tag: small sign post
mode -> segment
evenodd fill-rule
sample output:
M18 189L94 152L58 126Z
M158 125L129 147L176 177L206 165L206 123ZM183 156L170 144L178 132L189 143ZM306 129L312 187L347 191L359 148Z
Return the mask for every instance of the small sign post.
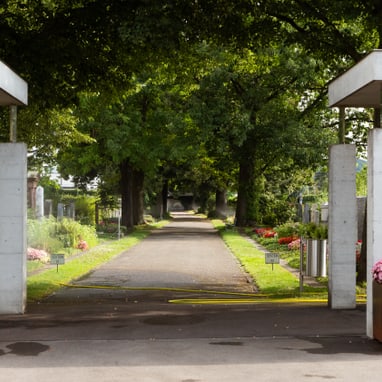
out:
M274 264L279 264L280 262L280 257L278 253L266 252L265 255L265 264L272 264L272 271L274 268Z
M65 255L63 254L51 254L50 259L50 264L56 264L57 268L57 273L58 271L58 266L61 265L65 264Z

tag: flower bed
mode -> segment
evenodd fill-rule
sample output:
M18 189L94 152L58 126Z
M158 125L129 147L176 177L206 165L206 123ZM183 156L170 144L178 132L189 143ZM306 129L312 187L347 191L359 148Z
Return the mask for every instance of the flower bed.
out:
M49 261L49 255L46 251L39 249L32 248L28 247L27 250L27 260L32 261L40 261L45 263Z

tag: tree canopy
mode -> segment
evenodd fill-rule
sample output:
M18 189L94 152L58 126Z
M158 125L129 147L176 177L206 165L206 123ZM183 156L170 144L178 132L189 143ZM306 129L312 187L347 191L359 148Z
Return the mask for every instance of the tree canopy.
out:
M327 110L326 101L327 83L371 50L382 45L382 4L375 0L364 1L294 0L231 1L225 0L187 1L61 0L7 0L0 7L0 57L29 83L30 106L19 111L19 139L27 142L34 159L30 164L59 163L63 174L75 176L79 183L97 177L108 192L121 193L125 225L142 222L143 188L158 196L172 180L172 186L190 190L205 200L205 195L230 189L238 194L236 216L238 225L268 223L267 213L273 221L290 218L280 207L279 217L271 212L272 199L284 200L286 207L302 184L301 180L325 162L328 145L336 139L332 111ZM365 124L352 122L349 114L349 126L359 130L354 140L362 145ZM6 140L8 119L6 110L1 111L0 139Z

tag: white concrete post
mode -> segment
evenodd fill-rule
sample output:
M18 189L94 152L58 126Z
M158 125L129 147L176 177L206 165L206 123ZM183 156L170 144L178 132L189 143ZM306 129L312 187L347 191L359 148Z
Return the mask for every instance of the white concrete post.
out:
M366 332L368 337L373 338L373 299L372 278L371 269L374 263L382 258L382 172L382 129L378 129L369 130L368 143L368 186L367 209L367 324Z
M26 145L22 143L4 143L0 145L0 314L17 313L23 313L25 308L26 298L26 227L27 205L27 152Z
M356 305L356 257L355 253L357 238L356 170L356 151L354 145L348 145L342 144L330 146L329 171L329 219L328 223L329 229L329 294L328 298L329 306L333 309L354 309Z
M38 186L36 189L36 215L37 219L42 219L44 216L44 189L42 186Z

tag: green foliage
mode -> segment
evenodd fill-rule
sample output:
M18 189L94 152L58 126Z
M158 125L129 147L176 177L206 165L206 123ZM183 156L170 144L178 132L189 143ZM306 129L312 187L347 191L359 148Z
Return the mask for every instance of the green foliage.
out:
M357 196L367 196L367 166L364 166L361 170L356 173L356 184Z
M28 219L27 228L27 240L28 246L34 248L39 249L43 249L49 253L53 253L60 248L61 243L56 237L56 231L57 227L56 220L52 217L48 218L44 218L40 220L32 219Z
M319 224L311 222L310 223L306 223L301 225L301 230L300 232L303 237L309 239L323 240L328 238L328 228L326 224Z
M296 222L289 222L278 226L274 228L274 229L278 236L278 238L289 237L295 237L299 236L301 229L301 224Z
M84 196L80 196L75 200L76 220L78 221L82 224L87 225L94 225L95 223L95 206L97 199L96 197Z
M39 180L39 186L43 187L44 189L44 198L47 199L53 200L53 201L56 206L57 202L57 201L60 197L62 193L61 187L60 186L57 181L53 180L51 180L49 175L43 175Z
M80 224L87 225L95 226L95 206L98 199L95 195L83 194L77 195L78 191L76 190L73 192L68 192L62 193L59 202L66 204L74 203L75 209L75 218Z
M98 241L95 229L91 226L83 225L74 220L66 218L64 218L57 222L57 229L56 233L59 238L62 242L68 244L65 246L76 248L80 240L86 241L89 247L96 245Z
M283 198L279 195L272 193L268 191L261 196L259 202L259 212L260 218L257 220L259 224L270 226L274 226L283 222L288 221L295 217L296 211L296 205L285 199L285 194Z
M159 183L172 177L174 187L192 188L196 195L207 182L210 195L218 187L239 192L237 215L244 224L250 221L279 224L290 219L293 212L288 199L301 185L296 179L296 169L315 168L323 161L327 161L327 146L333 142L335 113L328 110L326 103L327 82L373 49L381 46L382 27L380 22L381 4L377 1L319 0L313 5L306 1L214 1L138 2L114 1L7 1L2 5L0 23L2 38L0 56L29 83L29 107L20 109L18 135L32 150L29 163L36 167L59 158L63 172L85 182L99 176L113 194L118 194L120 161L128 159L152 181ZM369 111L347 113L348 141L356 141L358 147L365 147L367 127L354 119L370 120ZM263 189L254 182L242 185L243 179L238 180L238 171L249 162L253 167L251 177L267 181ZM7 140L9 118L6 110L0 114L0 138ZM93 222L92 214L84 212L82 219ZM358 192L364 195L366 190L359 185Z

